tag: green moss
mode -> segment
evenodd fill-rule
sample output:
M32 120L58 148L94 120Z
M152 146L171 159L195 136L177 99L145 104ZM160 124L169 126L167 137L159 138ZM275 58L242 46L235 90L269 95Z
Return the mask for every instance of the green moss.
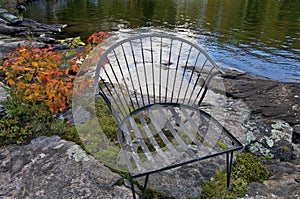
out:
M220 148L224 150L228 149L228 148L222 141L218 140L217 139L216 145L220 147Z
M248 184L251 182L262 182L270 176L269 172L265 169L261 163L259 163L257 158L253 155L249 153L237 153L236 160L232 168L231 179L231 184L232 190L228 191L226 188L226 172L217 172L215 178L207 183L203 188L202 194L200 198L203 199L220 199L218 198L234 199L240 196L244 193L248 191L249 187Z
M286 151L289 150L289 146L283 145L285 146L281 146L281 150L282 149Z
M175 199L174 197L170 197L165 195L151 190L147 190L145 195L145 199Z
M46 104L42 102L38 103L25 103L23 99L11 92L10 95L11 97L3 103L3 104L6 109L6 115L0 118L0 146L3 146L13 144L28 144L31 140L40 136L50 136L57 135L66 140L73 141L83 147L79 137L75 128L62 121L58 120L53 117Z
M96 113L100 127L102 128L103 132L110 141L115 143L116 142L118 141L118 134L117 136L118 127L108 107L103 101L99 100L95 100Z
M266 155L264 156L260 156L259 159L264 160L272 159L273 157L270 155Z

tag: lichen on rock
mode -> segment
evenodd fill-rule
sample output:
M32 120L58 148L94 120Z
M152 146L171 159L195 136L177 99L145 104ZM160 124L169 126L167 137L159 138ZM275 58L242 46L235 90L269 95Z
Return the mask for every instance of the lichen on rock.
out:
M282 160L290 160L292 157L293 149L292 140L293 128L286 122L282 120L267 120L256 117L251 117L244 125L248 130L246 134L246 140L245 149L257 156L268 156Z
M78 145L74 145L70 147L67 151L68 157L69 159L73 159L77 162L82 161L80 160L87 161L89 160L89 158L86 153L87 152L84 152Z

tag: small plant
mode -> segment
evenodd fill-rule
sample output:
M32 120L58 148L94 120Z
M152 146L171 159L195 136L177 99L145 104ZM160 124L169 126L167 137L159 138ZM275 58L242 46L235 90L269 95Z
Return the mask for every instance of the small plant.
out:
M8 57L0 67L0 77L3 77L5 82L17 95L21 95L26 103L31 102L35 103L45 101L52 113L62 112L66 110L71 101L73 86L73 82L82 64L82 62L90 51L90 49L84 50L73 59L68 61L67 67L62 70L61 67L63 60L63 56L59 53L53 51L54 47L45 48L41 49L37 48L31 48L27 46L26 47L16 48L16 51L10 53ZM90 37L89 42L96 43L103 42L108 35L102 32L95 33ZM84 44L78 36L69 41L71 45ZM82 79L82 82L81 86L87 86Z
M247 192L249 188L248 184L251 182L262 182L270 176L269 172L265 169L261 163L259 163L257 158L253 155L249 153L237 153L237 157L232 169L231 178L231 182L232 190L226 190L226 172L217 172L215 178L207 183L203 188L202 194L200 198L203 199L217 199L221 198L228 199L235 199L242 195L243 193Z
M12 92L22 97L24 103L29 103L34 104L43 101L48 105L50 111L53 113L61 112L65 110L70 102L72 93L72 82L75 77L67 74L70 70L62 71L58 68L61 63L61 54L52 51L53 47L41 49L26 47L21 48L17 48L14 52L11 52L9 56L0 68L3 72L5 77L4 80L7 85L10 86Z
M96 32L92 34L87 40L87 42L91 45L95 45L99 44L103 42L107 39L109 35L107 33L103 32Z
M69 48L73 48L79 45L83 46L87 45L82 41L81 41L80 37L77 37L73 38L68 38L61 40L57 40L57 42L59 42L61 44L67 44Z
M10 96L3 104L6 110L6 114L0 117L0 146L12 144L26 144L32 139L42 135L47 136L58 135L62 138L76 142L77 144L81 144L79 137L75 128L64 122L53 118L53 114L65 111L71 104L75 78L82 64L82 60L84 60L91 49L91 45L77 55L75 59L69 60L65 69L61 69L63 54L53 51L54 47L40 49L36 48L27 47L19 47L9 54L0 65L0 80L4 82L9 88L7 90ZM76 86L84 87L90 85L83 77ZM75 38L72 42L72 46L76 42L80 44L79 40ZM86 65L83 73L90 69Z
M6 114L0 118L0 147L11 144L27 144L31 140L40 136L47 136L58 135L62 138L68 140L74 141L78 144L81 144L80 140L75 128L68 126L62 121L57 120L53 118L51 113L45 103L34 104L34 103L29 104L24 103L22 98L18 95L12 93L9 99L2 103L6 108Z

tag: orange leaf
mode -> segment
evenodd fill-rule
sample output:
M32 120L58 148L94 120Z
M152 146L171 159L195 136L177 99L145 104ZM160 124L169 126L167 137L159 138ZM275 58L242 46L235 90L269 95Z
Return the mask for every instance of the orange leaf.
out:
M11 86L15 85L15 83L12 79L8 79L7 83Z
M33 62L31 63L33 67L38 67L38 63L37 62Z
M16 86L17 90L25 89L23 88L25 88L25 84L23 82L19 82L19 84L18 82Z

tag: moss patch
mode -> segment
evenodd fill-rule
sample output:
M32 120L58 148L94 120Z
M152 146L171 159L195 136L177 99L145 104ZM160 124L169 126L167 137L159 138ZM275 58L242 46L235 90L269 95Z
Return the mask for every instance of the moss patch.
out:
M257 158L253 155L249 153L237 153L237 158L232 168L231 179L231 184L232 190L228 191L226 188L226 172L217 172L215 178L206 184L203 188L202 194L200 198L203 199L220 199L218 198L234 199L240 196L249 190L249 186L248 186L250 182L262 182L270 176L269 172L265 169L261 163L259 163Z
M13 144L28 144L31 140L36 138L40 136L48 136L57 135L66 140L72 141L78 144L83 147L79 137L75 128L64 122L53 118L53 117L47 106L44 102L36 103L24 103L23 99L19 96L11 92L10 94L10 98L2 103L6 109L6 115L0 118L0 146L3 146Z

